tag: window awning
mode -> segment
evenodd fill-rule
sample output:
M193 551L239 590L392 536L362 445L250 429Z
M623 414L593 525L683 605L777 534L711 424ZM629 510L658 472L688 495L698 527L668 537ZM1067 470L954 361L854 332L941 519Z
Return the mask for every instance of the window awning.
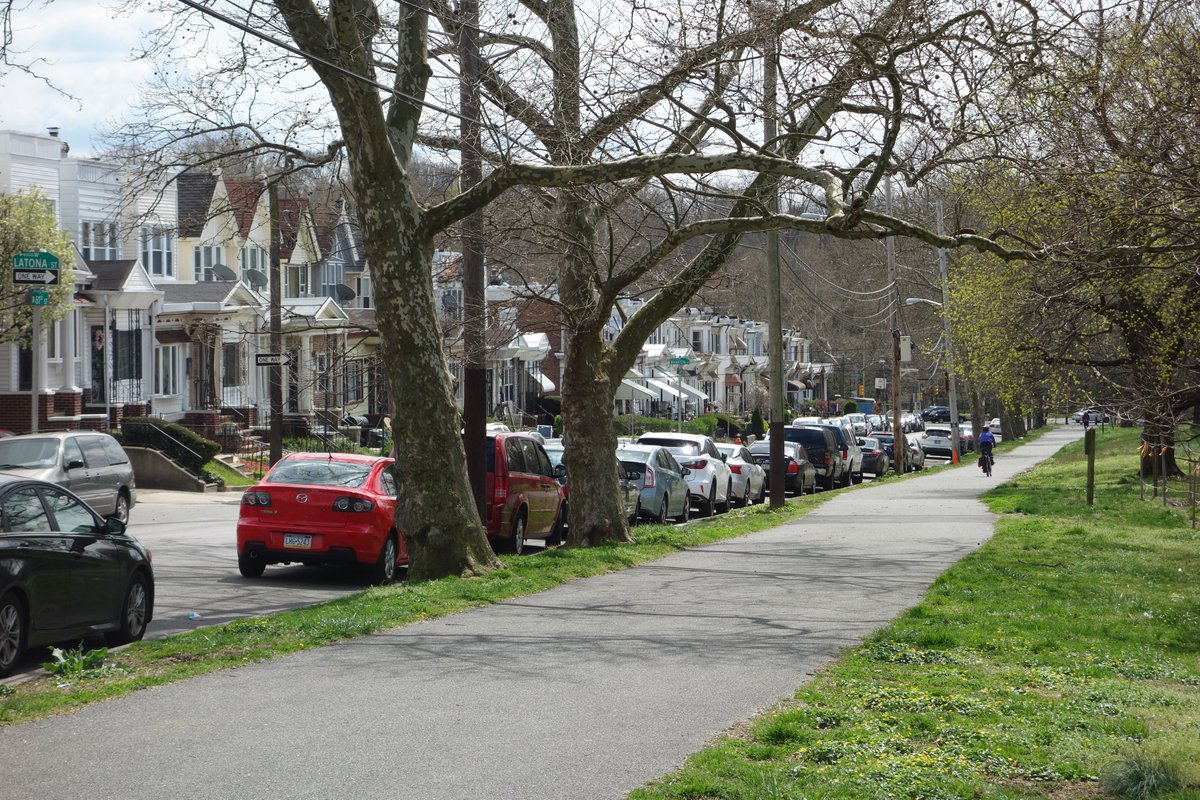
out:
M807 384L802 381L788 381L787 384L789 390L796 391L803 391L808 388Z
M659 399L658 395L646 388L628 379L623 379L620 386L617 387L614 397L618 400L638 400L642 399L655 400Z
M171 330L164 330L160 329L155 331L155 337L157 342L161 344L178 344L189 343L193 340L185 331L177 329Z
M543 374L540 370L536 370L526 367L527 374L538 382L543 393L553 393L557 391L553 381Z
M742 385L742 381L738 374L725 374L725 386L738 386Z
M662 392L674 398L679 398L680 394L675 388L657 380L649 378L645 378L646 382L651 387L658 390L660 394L659 400Z
M684 392L691 395L699 400L705 401L709 400L707 394L684 383L679 386Z

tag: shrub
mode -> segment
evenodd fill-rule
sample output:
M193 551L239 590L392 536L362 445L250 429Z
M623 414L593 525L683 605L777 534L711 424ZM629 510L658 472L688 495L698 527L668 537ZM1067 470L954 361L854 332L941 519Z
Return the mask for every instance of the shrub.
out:
M859 408L856 402L852 400L847 400L844 405L842 414L858 413Z
M1125 759L1109 771L1103 782L1105 789L1111 794L1124 800L1147 800L1176 790L1181 787L1181 782L1174 768L1160 759L1140 753L1137 753Z
M122 423L122 443L132 446L142 446L156 449L197 476L203 473L206 464L222 451L220 445L180 425L155 418L126 418Z
M552 425L554 438L561 438L563 431L563 418L561 414L554 416Z
M760 410L756 407L751 415L750 429L757 439L761 439L765 435L767 426Z

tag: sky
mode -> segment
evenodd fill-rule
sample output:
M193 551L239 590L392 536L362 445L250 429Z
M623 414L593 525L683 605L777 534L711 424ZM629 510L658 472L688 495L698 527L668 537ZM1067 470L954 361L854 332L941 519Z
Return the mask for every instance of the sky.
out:
M0 129L44 134L49 126L60 127L60 137L71 146L71 156L94 156L100 147L96 137L106 125L118 121L152 71L149 64L132 62L130 56L149 20L114 15L110 4L85 0L54 0L42 7L39 3L14 12L12 47L28 57L40 57L46 62L37 65L38 72L73 97L68 97L37 80L0 66Z

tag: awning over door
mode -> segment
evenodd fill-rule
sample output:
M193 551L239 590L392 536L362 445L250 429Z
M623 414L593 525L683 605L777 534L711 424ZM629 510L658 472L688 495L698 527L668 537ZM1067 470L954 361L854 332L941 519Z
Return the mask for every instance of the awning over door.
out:
M614 396L618 400L655 400L660 399L658 395L646 388L628 379L623 379Z
M645 378L646 382L650 387L668 395L673 398L679 398L680 394L675 388L655 379Z

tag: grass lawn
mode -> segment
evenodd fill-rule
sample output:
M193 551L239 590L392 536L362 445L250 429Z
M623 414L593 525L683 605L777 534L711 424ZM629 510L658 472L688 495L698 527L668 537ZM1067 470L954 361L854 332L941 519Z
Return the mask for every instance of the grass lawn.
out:
M1138 430L1108 429L1099 436L1095 506L1085 505L1085 457L1081 441L1029 474L989 492L985 499L1000 518L994 538L938 578L922 603L854 649L780 705L693 756L682 770L631 794L629 800L805 798L809 800L892 798L931 800L966 798L1200 798L1200 532L1192 529L1185 509L1139 498L1137 471Z

